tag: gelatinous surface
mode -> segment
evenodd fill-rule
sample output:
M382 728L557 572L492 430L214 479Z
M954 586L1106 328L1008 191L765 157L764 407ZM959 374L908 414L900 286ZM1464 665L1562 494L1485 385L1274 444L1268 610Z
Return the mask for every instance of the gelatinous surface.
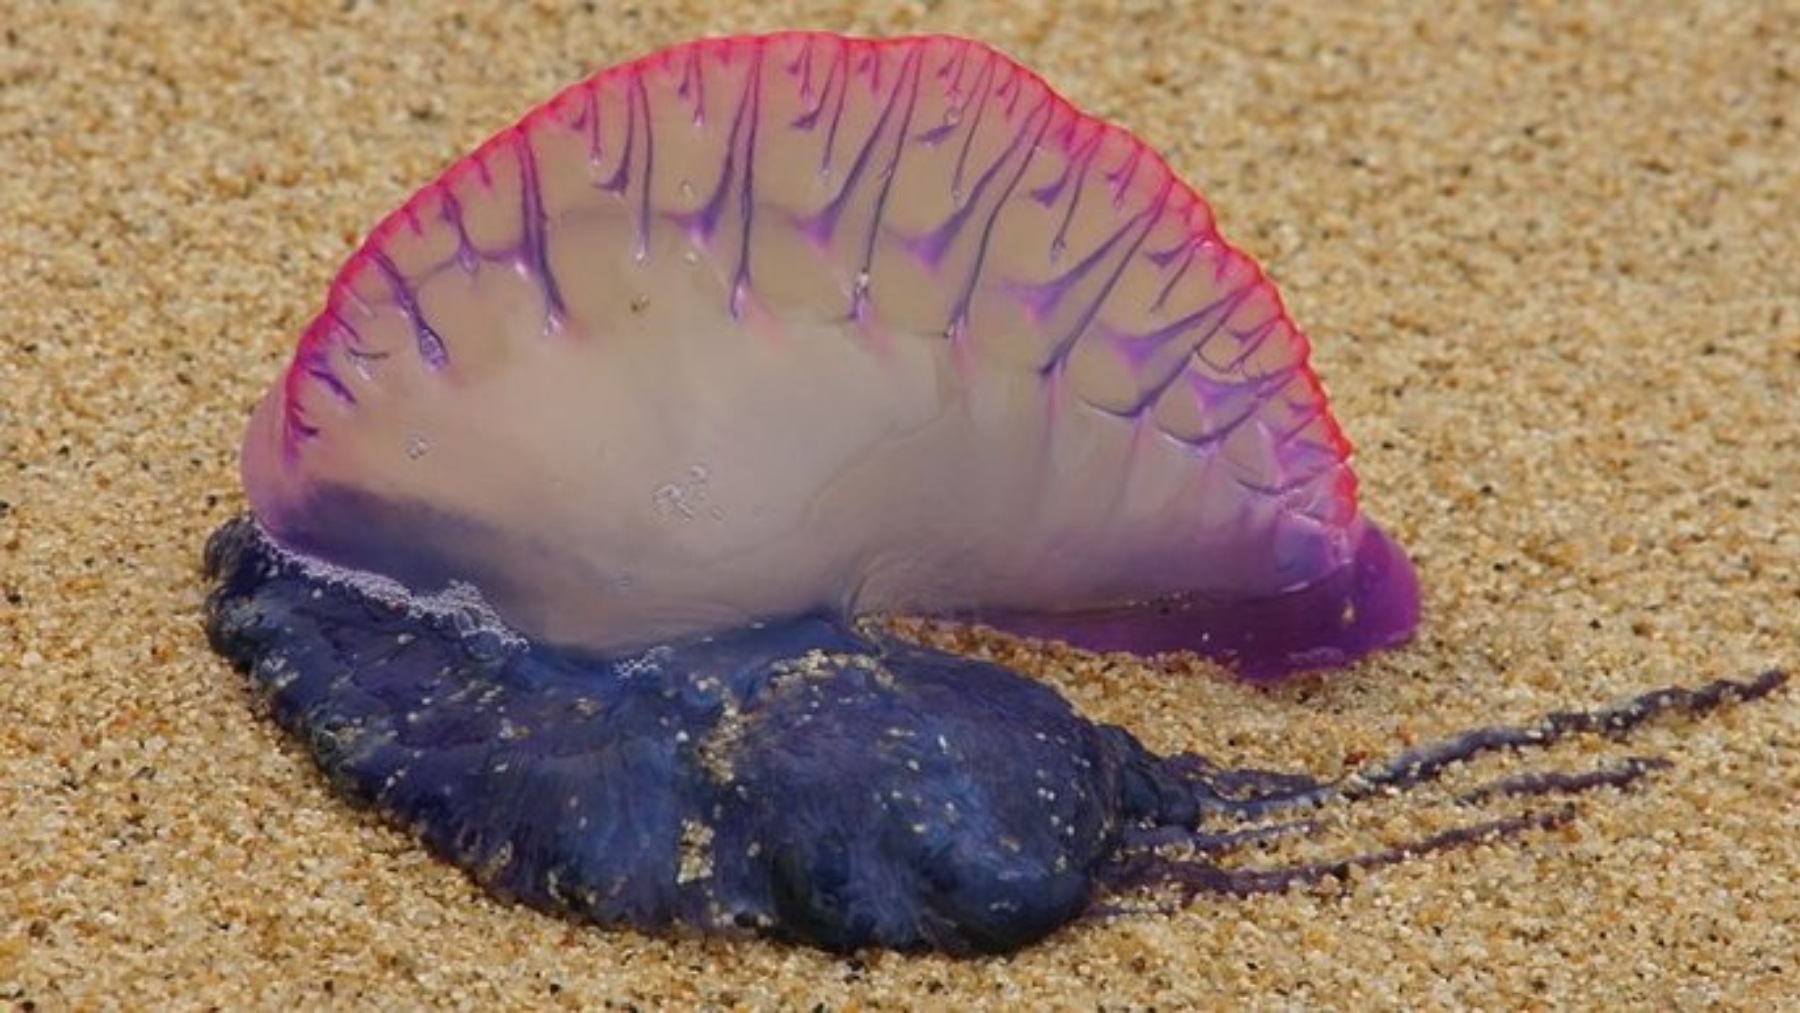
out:
M1197 649L1254 678L1344 664L1411 634L1420 591L1405 553L1359 511L1344 442L1307 363L1307 346L1256 267L1218 238L1205 204L1134 137L1076 112L1027 71L977 44L939 38L878 43L796 34L692 44L595 76L492 140L384 222L345 268L247 434L243 469L255 518L228 522L209 544L209 636L346 794L380 809L500 894L611 925L761 933L828 947L1009 951L1144 889L1250 894L1568 820L1573 809L1528 800L1632 784L1667 764L1650 756L1599 769L1528 771L1455 801L1508 806L1427 839L1326 863L1267 869L1222 868L1219 857L1267 837L1317 829L1294 811L1398 794L1483 751L1536 748L1577 733L1625 734L1651 717L1774 692L1784 675L1654 692L1605 711L1553 714L1531 727L1477 729L1334 782L1153 754L1124 729L1091 723L1051 690L1003 667L897 640L863 613L914 610L959 614L1100 649Z
M598 75L567 91L466 158L381 224L343 270L247 436L243 472L255 515L283 545L429 593L465 582L524 634L609 651L777 616L907 610L976 615L1108 646L1135 646L1119 608L1159 604L1182 620L1140 629L1154 647L1206 650L1256 675L1345 661L1410 634L1418 606L1408 564L1359 513L1344 440L1308 365L1308 346L1255 264L1220 239L1206 204L1136 137L1077 111L1031 73L987 47L948 37L872 42L815 33L693 43ZM1319 620L1240 635L1239 619L1289 598ZM1346 578L1356 558L1387 551L1392 580L1375 589Z

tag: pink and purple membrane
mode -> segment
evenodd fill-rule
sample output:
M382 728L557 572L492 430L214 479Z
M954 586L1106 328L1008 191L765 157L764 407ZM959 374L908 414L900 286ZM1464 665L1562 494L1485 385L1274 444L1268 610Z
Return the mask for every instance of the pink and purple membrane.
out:
M1557 806L1328 865L1228 872L1214 860L1245 844L1309 825L1271 817L1429 779L1446 764L1492 749L1537 746L1576 732L1620 733L1660 712L1771 692L1782 676L1648 695L1606 712L1554 715L1527 729L1482 729L1335 782L1153 755L1122 729L1090 723L1047 687L998 666L901 641L868 617L929 613L1100 650L1198 652L1254 680L1348 664L1413 634L1420 588L1406 555L1359 510L1347 443L1308 363L1309 347L1255 263L1220 239L1207 204L1140 140L1069 105L1032 73L983 45L946 37L874 41L796 33L693 43L597 74L505 130L387 218L348 263L248 428L242 466L253 518L228 522L209 545L211 636L346 792L390 815L502 895L611 924L762 933L833 947L1010 951L1139 887L1249 894L1568 818ZM1631 783L1661 762L1641 758L1612 769L1502 781L1494 793L1535 796ZM1176 839L1198 850L1178 861L1155 849Z

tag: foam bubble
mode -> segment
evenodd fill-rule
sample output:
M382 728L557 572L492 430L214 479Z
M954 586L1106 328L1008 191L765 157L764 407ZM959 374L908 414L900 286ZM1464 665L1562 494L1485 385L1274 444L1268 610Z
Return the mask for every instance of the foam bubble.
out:
M466 639L488 638L505 650L524 650L530 645L528 639L509 625L472 583L453 580L440 590L427 593L415 592L396 580L378 573L339 565L286 547L270 535L260 522L254 522L256 536L269 547L272 555L311 579L330 586L344 588L382 605L403 611L412 617L444 622Z

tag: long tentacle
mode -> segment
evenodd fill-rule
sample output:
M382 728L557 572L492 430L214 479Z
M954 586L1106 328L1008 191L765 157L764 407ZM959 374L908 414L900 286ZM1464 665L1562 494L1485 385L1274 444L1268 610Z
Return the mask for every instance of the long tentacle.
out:
M1243 897L1343 878L1350 870L1380 868L1422 855L1562 825L1575 815L1573 802L1465 824L1413 841L1336 860L1274 867L1224 868L1214 859L1242 848L1315 831L1320 822L1304 818L1215 832L1199 826L1206 816L1223 816L1250 824L1282 812L1398 792L1438 779L1453 765L1493 752L1542 749L1579 734L1602 734L1619 740L1662 714L1698 716L1728 703L1754 700L1769 695L1789 681L1785 672L1772 670L1747 680L1719 679L1697 688L1669 687L1647 692L1610 707L1553 713L1529 725L1482 727L1409 751L1335 781L1257 769L1231 770L1189 753L1158 761L1146 778L1156 784L1160 808L1144 815L1149 825L1128 828L1121 836L1122 851L1099 875L1105 892L1116 896L1151 887L1173 887L1184 904L1203 892ZM1477 805L1495 800L1575 795L1605 788L1623 789L1673 764L1660 757L1634 756L1590 770L1529 772L1502 778L1455 797L1458 805ZM1091 909L1101 915L1122 909L1109 901ZM1192 857L1174 857L1164 851L1184 846Z
M1164 772L1189 784L1199 810L1245 820L1261 819L1279 811L1356 800L1437 780L1449 767L1490 753L1546 748L1579 734L1602 734L1617 740L1664 714L1702 715L1728 703L1755 700L1772 693L1787 682L1787 673L1773 669L1748 680L1721 678L1697 688L1667 687L1640 694L1613 706L1588 710L1554 712L1529 725L1480 727L1409 751L1336 780L1321 780L1304 775L1253 769L1227 770L1199 756L1183 755L1165 760ZM1590 790L1601 787L1622 787L1667 764L1654 758L1636 758L1619 766L1582 774L1539 774L1507 779L1473 792L1469 800L1498 795L1538 795Z
M1106 895L1121 896L1147 888L1174 888L1179 898L1165 907L1172 910L1203 894L1243 897L1282 892L1296 886L1314 886L1328 879L1345 880L1354 869L1368 870L1394 865L1421 856L1536 830L1550 829L1567 823L1577 814L1573 803L1550 809L1538 810L1457 827L1407 843L1332 861L1311 862L1279 867L1227 868L1205 861L1179 861L1146 850L1127 853L1101 873L1100 881ZM1093 907L1091 913L1104 916L1125 911L1127 907L1111 902Z
M1491 752L1545 748L1579 734L1602 734L1618 740L1661 715L1672 713L1700 716L1728 703L1750 701L1769 695L1788 681L1787 673L1772 669L1748 680L1721 678L1697 688L1673 686L1646 692L1613 706L1591 710L1555 712L1530 725L1483 727L1407 752L1379 766L1361 771L1346 779L1338 794L1350 799L1365 797L1387 788L1405 788L1438 778L1447 767ZM1544 782L1546 791L1562 790L1553 779ZM1609 782L1602 778L1595 786Z

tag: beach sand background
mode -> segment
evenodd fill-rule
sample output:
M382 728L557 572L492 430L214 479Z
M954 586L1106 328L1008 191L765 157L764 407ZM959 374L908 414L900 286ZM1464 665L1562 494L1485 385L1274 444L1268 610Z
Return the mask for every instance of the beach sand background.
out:
M698 35L811 26L878 35L938 30L983 38L1032 66L1077 103L1143 135L1211 199L1226 235L1264 263L1304 328L1358 455L1365 503L1417 556L1429 615L1416 644L1333 676L1259 692L1198 665L1139 666L998 642L995 648L1157 748L1327 774L1470 725L1602 702L1656 687L1800 663L1800 8L1792 3L1351 5L1116 3L467 4L68 4L10 0L0 44L0 1002L27 1008L458 1006L903 1008L1460 1007L1764 1008L1800 996L1800 701L1796 690L1701 721L1665 720L1626 747L1586 739L1529 762L1577 770L1628 752L1667 754L1677 765L1637 790L1588 796L1568 827L1355 876L1341 887L1088 921L1007 960L828 955L755 941L661 940L571 924L495 901L404 836L336 799L299 747L250 712L244 681L205 647L199 550L211 528L243 508L234 454L250 405L280 369L337 267L379 218L465 151L592 70ZM1474 814L1416 800L1378 800L1329 817L1328 836L1249 857L1265 864L1351 853ZM1470 785L1529 765L1492 758L1452 779Z

